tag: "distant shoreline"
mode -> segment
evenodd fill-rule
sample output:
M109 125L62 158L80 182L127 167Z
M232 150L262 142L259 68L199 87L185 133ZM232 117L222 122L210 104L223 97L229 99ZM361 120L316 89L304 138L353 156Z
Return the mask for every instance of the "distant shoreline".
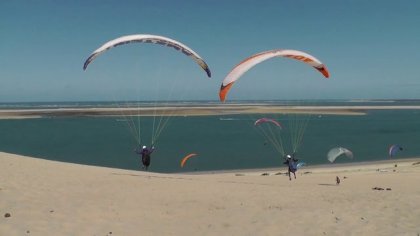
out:
M100 117L107 116L199 116L222 115L251 114L293 114L291 113L302 114L331 115L365 115L368 110L420 110L420 106L330 106L294 106L255 104L222 104L224 105L170 106L162 106L152 107L148 106L139 108L135 107L121 108L57 108L35 109L0 109L0 119L22 119L48 117L69 117L92 116Z

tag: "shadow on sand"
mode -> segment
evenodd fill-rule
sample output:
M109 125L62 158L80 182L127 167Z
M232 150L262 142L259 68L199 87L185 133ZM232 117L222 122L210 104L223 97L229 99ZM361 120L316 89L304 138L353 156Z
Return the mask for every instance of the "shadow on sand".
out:
M339 186L336 184L319 184L317 185L326 186Z

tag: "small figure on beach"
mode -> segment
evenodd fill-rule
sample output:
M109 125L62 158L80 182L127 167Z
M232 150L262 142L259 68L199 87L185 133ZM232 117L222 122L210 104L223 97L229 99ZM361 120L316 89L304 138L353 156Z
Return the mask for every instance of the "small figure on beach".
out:
M143 169L147 171L148 168L150 164L151 160L151 155L155 149L155 148L153 145L150 149L143 145L141 149L137 148L134 152L140 155L141 155L143 167Z
M340 183L341 182L339 177L337 175L336 178L336 185L339 185Z
M282 164L288 165L288 172L289 180L291 180L291 174L289 173L293 173L295 179L296 179L296 175L295 173L297 170L297 165L298 159L295 159L295 155L294 153L290 155L286 155L285 160L286 161Z

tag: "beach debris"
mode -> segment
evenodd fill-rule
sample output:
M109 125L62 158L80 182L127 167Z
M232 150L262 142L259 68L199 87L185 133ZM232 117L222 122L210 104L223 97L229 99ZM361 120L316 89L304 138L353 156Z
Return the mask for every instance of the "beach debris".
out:
M302 174L308 174L313 173L311 171L307 171Z
M244 174L240 173L236 173L235 176L244 176Z
M378 187L375 187L371 189L375 190L384 190L384 188Z
M48 211L51 213L52 213L55 211L53 210Z
M349 177L344 176L343 179L347 179Z
M280 175L285 174L281 172L277 172L277 173L274 174L276 175Z
M278 210L282 210L282 207L281 206L277 206L273 205L274 206L271 205L267 207L269 208L267 209L271 209L269 210L273 209Z
M385 188L379 187L375 187L371 189L376 190L381 190L379 191L385 190ZM391 191L393 189L389 188L386 188L387 191Z
M336 178L336 185L339 185L340 183L341 182L339 177L337 175Z
M419 165L420 163L420 162L416 162L411 165Z
M269 176L269 173L262 173L261 176Z
M7 213L3 216L6 218L11 217L11 214L9 213Z
M28 234L31 232L28 230L25 232Z
M399 166L397 165L396 163L394 166L395 168Z
M361 217L361 220L365 220L364 217Z

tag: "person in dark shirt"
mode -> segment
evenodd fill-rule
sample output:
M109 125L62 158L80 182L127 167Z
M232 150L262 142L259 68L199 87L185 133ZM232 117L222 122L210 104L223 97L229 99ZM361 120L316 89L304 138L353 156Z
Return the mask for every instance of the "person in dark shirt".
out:
M150 165L151 159L151 155L155 149L155 148L153 145L150 149L146 147L148 146L144 146L140 149L136 149L135 152L140 155L141 155L142 162L143 166L143 169L147 171L147 170Z
M296 175L295 173L297 170L297 166L298 158L297 160L294 156L294 154L290 155L286 155L285 160L286 161L282 164L288 165L288 172L289 180L291 180L291 173L293 173L295 179L296 179Z

